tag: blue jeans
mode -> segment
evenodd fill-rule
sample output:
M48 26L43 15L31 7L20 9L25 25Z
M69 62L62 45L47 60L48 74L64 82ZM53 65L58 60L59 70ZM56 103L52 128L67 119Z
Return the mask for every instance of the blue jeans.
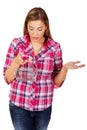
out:
M16 129L14 130L47 130L48 125L51 117L52 106L51 106L45 110L43 111L34 111L36 112L32 111L29 111L21 108L14 105L13 103L9 102L9 106L11 117L13 124L14 128Z

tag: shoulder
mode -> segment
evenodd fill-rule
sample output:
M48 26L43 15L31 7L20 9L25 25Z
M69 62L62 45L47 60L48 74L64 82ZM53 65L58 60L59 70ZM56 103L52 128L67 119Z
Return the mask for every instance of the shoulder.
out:
M28 35L24 35L24 36L14 38L11 43L12 46L15 47L22 45L22 46L26 46L27 42L29 42L29 36Z
M60 43L54 40L50 39L48 39L47 42L47 46L51 48L55 51L58 49L61 49L61 47Z

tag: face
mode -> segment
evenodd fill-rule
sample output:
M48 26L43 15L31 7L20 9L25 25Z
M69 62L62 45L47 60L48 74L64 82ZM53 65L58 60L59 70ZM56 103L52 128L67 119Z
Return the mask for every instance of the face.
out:
M34 21L29 21L27 26L29 35L31 40L31 41L35 42L39 42L43 40L45 31L47 27L45 25L41 20L36 20Z

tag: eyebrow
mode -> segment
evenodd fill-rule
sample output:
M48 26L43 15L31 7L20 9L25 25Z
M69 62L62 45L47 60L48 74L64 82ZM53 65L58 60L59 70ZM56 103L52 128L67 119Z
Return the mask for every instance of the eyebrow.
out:
M27 27L34 28L33 26L29 26ZM39 28L43 28L43 26L39 26L41 27L36 27Z

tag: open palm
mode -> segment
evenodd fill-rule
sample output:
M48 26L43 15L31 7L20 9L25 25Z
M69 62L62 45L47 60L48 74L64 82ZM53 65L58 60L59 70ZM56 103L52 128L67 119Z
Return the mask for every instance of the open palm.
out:
M79 64L80 63L80 61L72 61L72 62L67 62L66 64L64 64L64 67L68 69L78 69L78 68L81 68L85 66L85 64ZM78 65L79 64L79 65Z

